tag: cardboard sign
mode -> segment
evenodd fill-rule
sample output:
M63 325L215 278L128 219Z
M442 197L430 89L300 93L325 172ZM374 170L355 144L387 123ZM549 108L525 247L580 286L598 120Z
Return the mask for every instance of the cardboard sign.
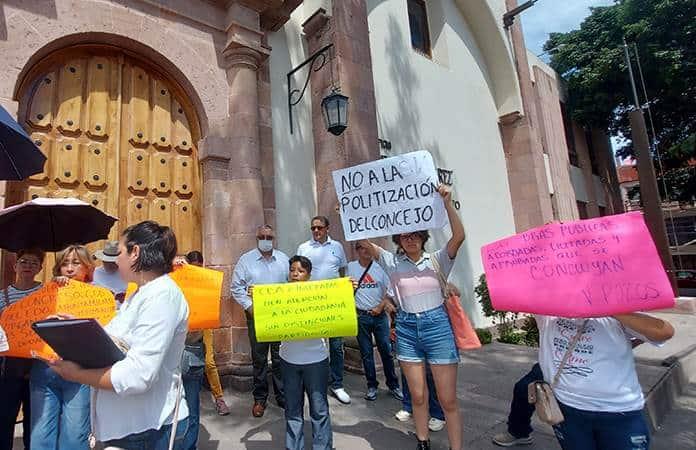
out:
M437 191L439 180L432 157L427 151L417 151L332 172L339 203L341 218L346 240L350 241L422 230L442 228L448 221L442 198Z
M52 281L36 292L7 307L0 316L0 325L6 332L10 350L0 355L27 358L32 358L32 351L45 357L55 357L55 353L31 328L32 323L44 319L48 316L58 313L70 314L78 318L95 318L103 327L115 316L115 300L113 294L107 289L71 280L66 286L60 287Z
M200 267L190 264L186 264L174 270L170 275L183 292L189 306L189 330L198 330L220 328L220 302L222 291L223 273L215 270Z
M254 325L258 342L290 341L317 338L357 336L357 319L352 284L349 277L319 281L261 285L254 285L253 293Z
M189 317L188 322L189 330L200 330L216 328L220 328L220 301L222 293L223 273L215 270L204 268L189 264L178 267L176 265L174 271L169 274L172 279L181 289L187 301L189 308ZM126 302L137 289L137 285L129 282L126 292Z
M523 312L566 317L601 317L616 314L667 308L674 306L673 290L642 216L637 212L560 224L556 223L537 228L484 246L481 252L493 308L503 311Z

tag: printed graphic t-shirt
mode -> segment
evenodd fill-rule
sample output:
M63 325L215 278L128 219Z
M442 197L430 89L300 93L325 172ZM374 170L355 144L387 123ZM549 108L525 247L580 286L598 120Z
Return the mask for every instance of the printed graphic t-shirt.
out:
M614 318L605 317L589 319L584 330L564 368L554 392L561 403L580 410L608 412L624 412L640 410L644 407L644 398L637 376L630 338L634 337L649 343L647 338L625 327ZM544 316L535 316L540 334L539 362L546 382L551 383L569 345L585 319L572 319ZM662 343L652 343L658 346Z
M369 310L378 306L381 302L385 295L393 296L391 285L389 278L383 269L377 263L373 263L361 283L355 295L356 308L362 310ZM358 281L366 269L356 260L348 263L346 275Z

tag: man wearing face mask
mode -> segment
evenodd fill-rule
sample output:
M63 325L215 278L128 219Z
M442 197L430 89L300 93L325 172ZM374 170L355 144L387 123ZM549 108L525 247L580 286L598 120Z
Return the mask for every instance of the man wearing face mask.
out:
M249 293L252 286L258 284L282 283L287 282L289 259L284 253L274 248L275 236L273 228L267 224L258 227L256 231L257 247L241 256L235 267L232 278L231 289L232 295L245 311L252 356L253 368L253 391L254 403L252 409L252 415L257 418L264 416L269 389L267 378L268 372L268 352L271 352L273 388L277 404L283 409L285 403L280 368L279 343L257 342L254 324L252 299Z

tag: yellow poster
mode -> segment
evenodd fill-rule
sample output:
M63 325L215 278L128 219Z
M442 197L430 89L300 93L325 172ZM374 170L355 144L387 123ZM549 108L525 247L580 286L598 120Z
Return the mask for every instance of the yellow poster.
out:
M253 289L253 299L254 323L257 340L261 342L286 341L334 337L357 336L357 320L352 283L348 277L330 280L263 285L255 285Z
M9 306L0 314L0 326L5 330L10 348L0 356L10 356L26 358L31 358L32 351L45 357L55 357L55 352L30 328L33 322L44 320L47 316L59 313L69 314L78 318L95 318L103 327L115 316L115 300L113 294L107 289L71 280L66 286L60 287L52 281L36 292Z
M170 276L183 292L189 306L189 330L199 330L220 328L220 302L222 291L223 273L215 270L204 268L189 264L174 268ZM126 293L126 300L136 291L137 287L134 283L129 283Z

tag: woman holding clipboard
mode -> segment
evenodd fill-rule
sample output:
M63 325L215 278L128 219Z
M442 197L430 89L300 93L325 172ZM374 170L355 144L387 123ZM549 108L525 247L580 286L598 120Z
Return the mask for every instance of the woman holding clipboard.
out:
M126 357L109 367L98 369L86 369L73 362L58 359L50 362L51 367L64 379L92 386L93 391L91 409L93 439L104 443L105 448L162 450L170 448L170 438L175 428L177 439L186 433L188 410L186 402L181 402L181 373L180 364L188 326L188 305L180 289L169 276L177 250L176 238L171 229L151 221L146 221L125 229L119 241L119 254L116 261L123 281L137 283L138 289L123 305L117 315L105 328L106 332L127 347Z

